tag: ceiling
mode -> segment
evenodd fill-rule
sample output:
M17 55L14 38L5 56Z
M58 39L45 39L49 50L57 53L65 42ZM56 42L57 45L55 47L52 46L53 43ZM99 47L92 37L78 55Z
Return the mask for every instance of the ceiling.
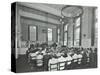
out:
M50 22L52 23L52 22L55 23L56 22L56 24L61 24L60 21L59 21L62 16L61 11L62 8L65 7L65 5L61 5L60 4L58 5L58 4L45 4L45 3L26 3L26 2L18 2L18 4L22 5L22 6L25 6L25 7L31 8L31 9L36 9L36 10L39 10L42 13L43 12L43 13L48 13L48 17L50 18L51 21ZM71 9L68 9L63 12L63 14L69 17L74 15L74 16L77 15L78 12L80 12L80 10L77 9L77 8L71 8ZM34 14L34 10L33 13L36 17L32 16L34 19L39 19L40 20L40 19L42 20L41 18L45 17L45 15L42 14L38 14L39 12L38 12ZM36 18L41 16L41 18ZM48 21L44 19L43 21ZM55 19L55 22L53 21ZM53 16L55 16L53 17ZM54 17L56 17L54 18ZM32 12L32 11L31 11ZM56 18L57 17L57 18Z

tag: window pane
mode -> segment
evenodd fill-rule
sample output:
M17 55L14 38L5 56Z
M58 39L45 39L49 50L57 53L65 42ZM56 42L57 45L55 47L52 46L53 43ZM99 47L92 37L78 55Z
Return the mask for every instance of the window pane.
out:
M79 40L80 39L74 41L74 46L79 46Z
M65 32L64 35L64 45L67 45L67 32Z
M30 26L30 41L36 41L36 26Z
M75 27L74 40L74 46L79 46L80 33L80 18L81 17L77 18L75 23Z
M75 46L79 46L79 42L80 34L80 28L76 28L78 29L75 29L74 40L74 44Z
M66 24L64 28L64 31L67 31L68 24Z
M60 29L58 29L58 34L60 34Z
M79 39L80 29L81 28L77 28L75 31L75 39Z
M48 41L52 41L52 29L48 28Z
M65 32L64 37L64 41L67 41L67 32Z
M80 18L77 18L76 23L77 24L74 26L77 26L75 27L80 26Z

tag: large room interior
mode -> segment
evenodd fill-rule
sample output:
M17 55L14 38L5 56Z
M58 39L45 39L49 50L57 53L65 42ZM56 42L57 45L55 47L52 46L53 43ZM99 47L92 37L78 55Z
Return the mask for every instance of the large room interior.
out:
M31 3L17 2L16 5L16 49L15 53L16 63L16 72L29 72L50 71L55 70L53 71L62 70L78 69L91 68L96 68L97 66L97 38L98 40L97 33L97 9L96 7L69 5L54 4L36 3Z

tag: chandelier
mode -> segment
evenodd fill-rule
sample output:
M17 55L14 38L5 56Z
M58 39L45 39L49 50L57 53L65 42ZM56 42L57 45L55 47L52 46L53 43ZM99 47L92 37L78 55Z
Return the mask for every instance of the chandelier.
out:
M83 13L83 8L80 6L76 6L66 5L68 6L64 6L61 10L61 14L62 18L73 18L81 16Z

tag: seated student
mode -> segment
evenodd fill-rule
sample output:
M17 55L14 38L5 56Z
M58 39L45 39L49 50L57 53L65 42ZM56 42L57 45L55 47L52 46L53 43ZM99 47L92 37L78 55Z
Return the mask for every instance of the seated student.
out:
M78 64L81 64L82 60L82 56L83 57L81 53L78 52L77 56L78 60Z
M36 56L36 62L37 66L43 66L43 55L44 54L40 53Z
M29 53L33 54L38 50L35 50L35 48L34 44L31 44L29 50L28 48L29 52Z
M51 49L49 48L47 48L46 53L48 55L52 54L51 53Z
M55 42L51 45L54 47L57 47L57 44Z
M41 49L40 46L40 44L39 43L35 43L35 50L38 51Z
M43 49L42 49L41 53L43 53L43 55L46 55L46 50L48 49L45 48Z
M49 49L51 50L50 53L50 54L54 56L56 53L56 51L53 46Z
M30 49L29 56L29 60L30 60L34 61L36 58L37 53L38 54L40 49L35 48L33 44L31 45L29 51Z
M59 66L59 70L61 70L65 69L65 65L66 57L65 59L62 55L58 58Z
M42 49L44 49L48 47L48 44L46 43L42 43L41 45Z
M29 64L35 66L36 62L36 58L37 54L35 53L30 53L29 56L28 60L29 58L28 62L31 63Z
M56 59L53 55L50 60L49 58L48 67L49 72L51 70L58 70L58 65L57 64L58 62L57 57ZM51 65L52 64L54 65Z
M56 50L57 44L55 43L53 43L52 46L54 50L55 52Z
M77 62L78 55L76 54L78 53L74 53L74 55L72 57L74 61L72 62Z
M41 46L43 55L44 53L45 55L48 45L47 43L42 43Z
M34 53L38 50L36 50L34 44L31 44L29 49L30 53Z
M35 60L36 59L36 55L38 54L35 53L31 53L29 54L31 59L31 60Z
M31 44L29 49L28 47L28 50L26 52L27 59L29 59L29 55L34 49L34 44ZM28 61L29 63L29 60Z
M30 46L29 50L32 51L33 51L34 47L35 48L34 44L30 44Z
M58 58L61 56L61 53L58 52L56 55Z
M82 49L80 52L80 54L84 55L82 54L84 54L84 50Z

